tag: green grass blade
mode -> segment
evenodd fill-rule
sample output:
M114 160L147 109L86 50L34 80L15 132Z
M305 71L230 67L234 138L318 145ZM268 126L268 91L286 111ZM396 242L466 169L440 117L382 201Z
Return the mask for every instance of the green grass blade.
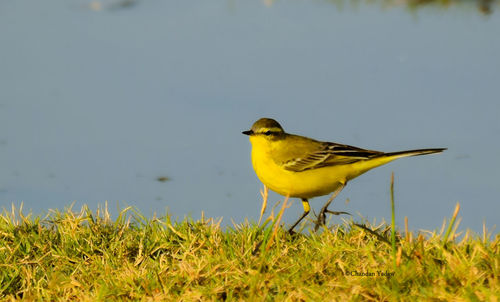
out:
M460 204L457 202L455 209L455 210L451 219L447 230L444 237L443 242L443 246L445 246L451 233L456 220L456 218L459 212L460 208Z
M396 245L396 241L395 232L396 234L395 225L395 213L394 192L394 172L392 172L391 177L390 191L391 199L391 237L392 255L394 268L396 268L396 256L397 252Z

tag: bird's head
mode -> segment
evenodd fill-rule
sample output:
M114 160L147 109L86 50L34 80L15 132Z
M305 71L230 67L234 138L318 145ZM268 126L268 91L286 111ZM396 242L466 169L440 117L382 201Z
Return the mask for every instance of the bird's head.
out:
M261 118L255 122L252 126L250 130L244 131L242 133L250 136L250 141L260 140L264 139L265 140L279 140L285 136L285 132L279 123L273 119L267 118Z

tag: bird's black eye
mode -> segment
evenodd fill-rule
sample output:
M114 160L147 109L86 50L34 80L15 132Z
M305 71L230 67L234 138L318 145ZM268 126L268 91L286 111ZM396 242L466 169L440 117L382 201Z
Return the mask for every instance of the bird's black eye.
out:
M272 132L268 130L269 131L264 132L265 135L268 136L272 134Z

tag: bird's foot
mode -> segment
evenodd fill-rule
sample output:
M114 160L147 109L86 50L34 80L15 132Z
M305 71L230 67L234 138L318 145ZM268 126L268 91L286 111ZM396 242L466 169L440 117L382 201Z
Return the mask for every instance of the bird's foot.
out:
M333 211L327 210L324 212L335 215L340 215L344 214L352 216L350 213L343 211Z
M340 215L345 214L353 216L350 213L342 211L333 211L323 208L325 209L321 209L320 213L318 214L317 219L315 223L315 230L316 232L319 228L321 226L326 224L326 213L332 214L335 215Z

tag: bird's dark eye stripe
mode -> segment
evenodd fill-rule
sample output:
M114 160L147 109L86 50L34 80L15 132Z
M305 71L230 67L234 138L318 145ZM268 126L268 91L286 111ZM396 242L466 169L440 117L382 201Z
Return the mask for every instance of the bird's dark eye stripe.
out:
M259 134L269 136L273 135L277 135L283 133L283 130L281 129L276 128L272 127L274 128L266 128L260 129L256 132Z

